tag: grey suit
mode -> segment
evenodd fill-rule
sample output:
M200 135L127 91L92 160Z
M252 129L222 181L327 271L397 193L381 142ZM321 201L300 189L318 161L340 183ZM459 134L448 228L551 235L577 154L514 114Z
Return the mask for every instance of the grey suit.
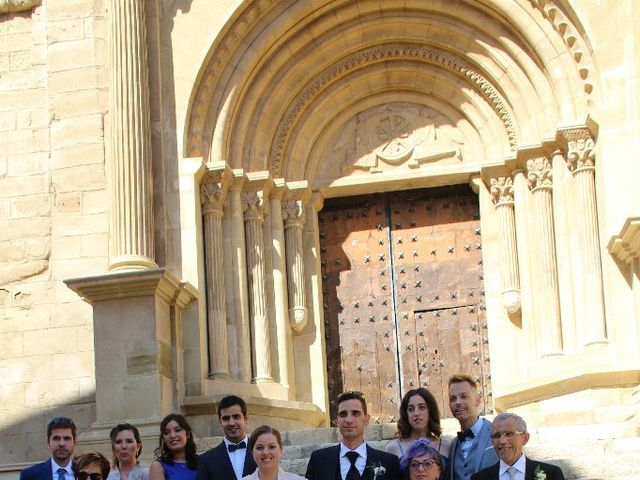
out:
M466 459L462 459L462 453L459 447L459 441L457 437L452 440L449 459L443 478L446 480L469 480L471 475L498 462L498 458L491 442L490 435L492 426L492 422L482 418L482 426L480 432L473 440L471 449Z

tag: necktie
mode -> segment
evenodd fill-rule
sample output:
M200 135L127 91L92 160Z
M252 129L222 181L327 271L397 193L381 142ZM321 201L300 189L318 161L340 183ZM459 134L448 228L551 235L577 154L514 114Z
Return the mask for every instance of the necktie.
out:
M460 442L464 441L467 437L468 438L474 439L474 434L471 429L461 431L457 433L457 437Z
M517 470L515 467L511 466L506 470L506 472L508 475L510 480L514 480L517 472Z
M58 468L57 472L58 478L58 480L65 480L65 476L66 472L65 469L61 468Z
M358 452L354 451L350 451L345 454L349 460L351 464L346 476L346 480L360 480L361 477L356 467L355 463L359 456Z
M239 449L246 449L246 443L244 440L237 444L229 444L228 447L228 451L230 452L234 452Z

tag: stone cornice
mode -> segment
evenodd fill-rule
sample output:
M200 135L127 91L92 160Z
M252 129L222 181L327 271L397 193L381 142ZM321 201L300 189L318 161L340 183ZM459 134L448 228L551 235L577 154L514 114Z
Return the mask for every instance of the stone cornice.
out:
M183 307L198 298L198 292L190 283L181 281L165 268L120 272L95 276L68 279L63 282L89 304L116 299L131 298L142 296L156 295L168 303Z
M630 264L636 259L640 257L640 217L629 217L626 221L619 234L612 236L607 246L608 252L619 260L625 263Z

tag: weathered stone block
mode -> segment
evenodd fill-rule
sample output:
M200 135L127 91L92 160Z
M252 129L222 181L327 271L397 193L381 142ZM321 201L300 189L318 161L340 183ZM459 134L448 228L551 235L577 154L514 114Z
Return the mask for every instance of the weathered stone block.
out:
M83 39L79 40L60 42L49 46L47 61L47 65L50 72L56 72L64 70L73 70L84 67L95 65L97 60L95 56L93 39Z
M53 169L59 169L81 165L92 165L104 163L104 143L97 141L96 143L88 144L78 144L62 149L54 148L51 154L51 164Z
M91 89L99 87L99 75L96 68L92 66L78 69L54 72L49 75L49 80L48 84L49 92L53 95L61 93L74 92L84 89Z
M99 190L89 191L82 192L82 212L86 214L103 213L108 211L109 207L109 197L108 193L104 188Z
M108 234L104 233L102 234L95 234L83 236L81 240L80 255L83 257L100 257L105 258L108 256L109 238Z
M43 217L49 214L51 210L51 200L49 194L44 194L42 195L33 195L26 197L17 198L12 201L12 218L37 217Z
M0 360L0 376L5 384L18 384L27 383L35 381L46 381L51 379L52 369L51 357L47 355L37 355L28 357Z
M109 221L106 215L94 214L96 215L66 216L57 218L53 226L53 234L63 236L103 233L108 233Z
M52 117L48 108L40 108L38 109L31 109L17 112L17 129L40 128L48 128Z
M62 406L77 400L79 396L78 379L66 379L51 381L29 383L25 385L25 406L37 408L47 406Z
M0 351L0 359L20 358L24 353L24 338L22 332L7 332L3 334L3 347Z
M51 328L66 327L75 327L88 325L92 323L91 306L85 303L72 302L72 303L65 304L59 303L52 308L51 315Z
M48 43L52 44L60 42L85 39L84 30L84 20L80 18L72 18L70 19L65 19L57 21L52 21L47 23L46 28L47 39Z
M24 337L24 344L28 345L29 351L37 352L41 354L51 354L72 352L77 350L77 332L75 328L70 327L64 328L52 328L44 330L27 331L23 333Z
M80 192L62 192L55 194L54 206L53 211L59 214L76 214L80 213L81 209L81 196Z
M7 174L13 177L18 176L41 175L46 174L49 167L49 163L48 154L45 152L33 152L35 153L18 154L20 155L9 154L7 161ZM28 192L18 191L23 195Z
M93 378L94 372L94 360L92 352L69 352L62 354L57 354L53 355L51 360L52 368L52 374L51 378L54 380L71 379L79 379L83 377L89 377Z
M16 407L24 405L25 399L24 384L8 384L2 383L0 386L0 409L6 411L10 410L15 411Z
M62 149L80 144L91 144L102 141L103 137L103 130L102 115L98 114L91 114L54 121L51 127L51 142L58 149Z
M0 197L12 196L19 192L24 195L48 193L49 189L48 174L42 175L20 176L0 178Z
M6 151L16 154L38 152L47 152L49 148L49 134L48 129L23 129L10 132L0 132L0 143ZM0 91L0 109L2 109L2 94ZM17 95L17 97L22 97L22 95Z
M7 111L5 112L0 112L0 131L10 131L16 129L16 112ZM1 69L1 57L0 59L0 71Z

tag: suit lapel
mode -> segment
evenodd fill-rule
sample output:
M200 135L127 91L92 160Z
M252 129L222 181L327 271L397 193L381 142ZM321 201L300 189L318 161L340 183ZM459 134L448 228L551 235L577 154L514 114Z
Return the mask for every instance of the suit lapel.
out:
M243 476L246 476L252 473L256 470L256 465L251 453L247 447L243 468Z
M529 459L525 457L525 480L533 480L534 478L534 471L535 469L539 464L540 463Z
M222 464L222 468L226 471L226 476L229 478L235 479L236 477L227 449L226 442L225 444L224 439L218 447L219 451L217 457L221 460ZM218 466L214 465L211 467L215 468Z
M484 453L484 449L486 448L489 438L490 429L488 427L488 423L482 418L482 426L479 434L477 438L476 454L474 460L474 471L478 471L480 470L482 458Z

